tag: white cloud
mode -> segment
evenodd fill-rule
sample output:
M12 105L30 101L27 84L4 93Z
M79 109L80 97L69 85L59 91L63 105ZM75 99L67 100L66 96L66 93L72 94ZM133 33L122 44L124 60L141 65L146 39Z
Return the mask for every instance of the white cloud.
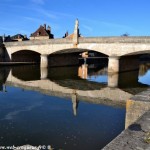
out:
M35 18L36 17L32 18L34 17L23 17L24 19L32 22L38 22L40 23L45 22L43 20Z
M40 8L41 9L35 9L35 10L44 16L45 16L52 19L56 19L57 18L56 14L45 10Z
M93 27L92 29L91 27L86 25L82 25L82 27L86 29L87 30L89 31L87 32L92 32L93 31Z

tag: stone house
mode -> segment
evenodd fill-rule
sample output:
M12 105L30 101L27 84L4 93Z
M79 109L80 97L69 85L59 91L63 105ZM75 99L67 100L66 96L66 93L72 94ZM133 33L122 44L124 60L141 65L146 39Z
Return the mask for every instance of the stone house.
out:
M38 40L49 39L53 39L54 37L53 33L52 35L51 33L51 29L49 25L46 29L46 25L45 23L43 27L42 24L35 32L31 34L30 39L31 40Z
M19 34L17 34L11 37L12 42L13 41L23 41L28 40L27 36L25 35Z
M11 42L12 40L10 36L11 35L5 36L5 34L2 36L0 36L0 43L7 42Z

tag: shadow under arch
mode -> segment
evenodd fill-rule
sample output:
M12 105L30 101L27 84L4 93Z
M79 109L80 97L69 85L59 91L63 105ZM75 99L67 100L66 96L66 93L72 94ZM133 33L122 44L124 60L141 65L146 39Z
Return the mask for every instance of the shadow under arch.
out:
M22 50L12 53L12 62L20 62L35 63L40 63L40 53L30 50Z
M48 64L50 66L69 66L78 65L80 63L84 63L84 59L86 56L86 64L87 63L91 63L95 61L97 63L101 63L103 62L99 60L101 59L102 61L102 59L106 61L106 59L108 63L108 55L104 54L94 50L87 49L71 48L69 49L63 49L56 52L54 52L50 54L49 53L48 60L49 61ZM83 53L85 53L86 51L86 55L85 57L84 57Z
M120 72L125 71L138 70L140 69L140 65L141 63L143 64L144 62L148 63L146 62L150 62L150 50L146 50L144 51L140 50L138 51L137 51L125 54L126 55L121 55L119 61L119 67L120 65L119 70Z

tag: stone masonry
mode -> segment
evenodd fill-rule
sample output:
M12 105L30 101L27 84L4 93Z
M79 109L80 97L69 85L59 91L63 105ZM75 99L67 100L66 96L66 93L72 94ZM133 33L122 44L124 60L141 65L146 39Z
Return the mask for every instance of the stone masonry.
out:
M105 147L104 146L103 150L150 150L150 89L148 89L148 90L138 94L129 100L127 101L126 108L126 127L127 129L125 130L117 137Z

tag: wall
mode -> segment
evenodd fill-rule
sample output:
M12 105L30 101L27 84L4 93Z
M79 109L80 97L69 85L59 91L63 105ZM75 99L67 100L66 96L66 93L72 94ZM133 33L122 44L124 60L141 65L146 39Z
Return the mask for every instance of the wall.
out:
M126 128L133 123L146 112L149 110L150 110L150 96L149 98L150 89L147 90L136 95L128 100L127 99L126 106L126 125L125 123Z
M38 36L34 37L30 37L30 40L42 40L49 39L49 36Z
M150 102L136 101L135 101L131 99L129 100L127 100L126 107L126 115L125 128L126 128L132 124L138 119L146 112L149 110L150 110Z

